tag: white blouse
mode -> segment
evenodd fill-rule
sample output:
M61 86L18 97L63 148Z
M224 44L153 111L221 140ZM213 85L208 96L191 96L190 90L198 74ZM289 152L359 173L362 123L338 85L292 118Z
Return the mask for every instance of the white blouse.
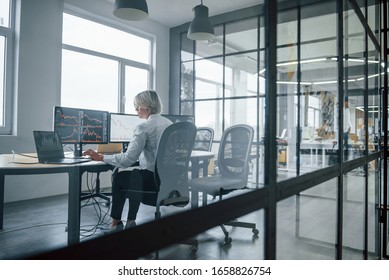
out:
M131 166L139 159L139 165L140 169L146 169L154 172L157 148L159 143L160 138L163 132L172 122L159 114L152 114L146 121L141 123L134 128L133 137L130 142L125 153L121 153L112 155L104 155L103 161L111 165L122 168L127 168Z

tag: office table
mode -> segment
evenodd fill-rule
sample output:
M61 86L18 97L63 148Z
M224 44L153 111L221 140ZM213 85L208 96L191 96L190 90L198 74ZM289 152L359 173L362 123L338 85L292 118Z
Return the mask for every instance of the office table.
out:
M79 243L80 239L80 212L81 190L81 180L83 172L104 172L112 170L112 166L103 162L93 161L73 165L53 164L44 164L38 163L36 158L23 156L16 154L2 154L0 157L0 230L3 229L4 211L5 176L19 175L48 174L64 173L68 174L68 229L68 245ZM205 177L208 173L208 160L214 157L214 153L206 151L192 151L191 157L192 169L192 176L199 176L200 169L203 168L203 174Z
M68 185L68 245L70 245L78 243L80 239L80 206L81 184L81 180L83 172L102 172L112 170L112 167L102 162L93 161L72 165L50 164L42 164L38 163L36 158L26 157L19 155L14 156L10 154L2 154L0 157L0 230L3 229L4 201L5 176L14 175L48 174L61 173L68 173Z
M313 164L313 150L317 151L316 152L316 157L315 155L316 163L314 164L318 165L318 150L321 149L322 151L322 167L323 169L326 165L326 150L333 150L336 145L333 141L302 141L301 144L300 148L303 149L310 149L311 160L311 164Z

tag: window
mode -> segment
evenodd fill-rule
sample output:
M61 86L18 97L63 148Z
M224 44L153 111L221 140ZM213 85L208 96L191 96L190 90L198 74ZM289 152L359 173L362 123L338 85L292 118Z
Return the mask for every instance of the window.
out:
M89 20L65 13L63 17L63 38L61 106L76 107L90 109L107 110L111 112L133 113L133 97L139 92L152 86L150 80L152 68L151 64L152 42L151 38L145 38Z
M257 113L262 115L264 111L258 107L262 105L257 93L259 85L263 85L263 81L258 81L258 62L257 37L258 18L254 17L214 27L216 36L213 40L205 42L199 41L193 42L188 40L185 32L181 36L181 85L180 104L181 114L194 114L196 126L207 126L214 129L216 141L220 140L223 132L229 126L242 123L251 125L256 128L264 126L257 124ZM248 108L244 114L240 112L239 108Z
M61 105L69 107L80 107L90 109L106 110L116 112L118 101L118 95L113 94L118 92L118 62L116 61L78 52L63 50L62 56L63 60L62 65L62 100ZM76 64L78 66L75 71Z
M11 83L12 79L11 75L13 42L13 33L11 17L11 4L10 0L0 0L0 134L3 135L11 134L11 114L12 116L11 107Z

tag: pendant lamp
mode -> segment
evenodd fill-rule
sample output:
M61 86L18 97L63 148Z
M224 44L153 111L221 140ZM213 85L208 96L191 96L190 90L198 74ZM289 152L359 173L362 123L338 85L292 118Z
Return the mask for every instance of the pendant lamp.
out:
M133 21L137 21L146 19L148 16L148 8L146 0L115 0L113 14L117 17L121 19Z
M203 5L202 1L201 0L201 4L194 7L193 9L194 13L194 17L189 27L187 37L192 40L210 40L214 38L215 36L213 27L209 19L209 11L208 7Z

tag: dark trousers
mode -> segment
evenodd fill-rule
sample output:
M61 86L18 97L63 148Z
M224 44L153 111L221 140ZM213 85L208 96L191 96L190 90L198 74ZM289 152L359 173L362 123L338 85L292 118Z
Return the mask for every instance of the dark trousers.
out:
M121 220L122 213L126 199L127 197L129 201L129 206L127 220L135 220L141 203L149 205L155 205L156 203L158 188L155 183L154 177L154 173L148 170L144 170L134 169L135 170L118 172L113 175L112 192L112 200L111 217L117 220Z

